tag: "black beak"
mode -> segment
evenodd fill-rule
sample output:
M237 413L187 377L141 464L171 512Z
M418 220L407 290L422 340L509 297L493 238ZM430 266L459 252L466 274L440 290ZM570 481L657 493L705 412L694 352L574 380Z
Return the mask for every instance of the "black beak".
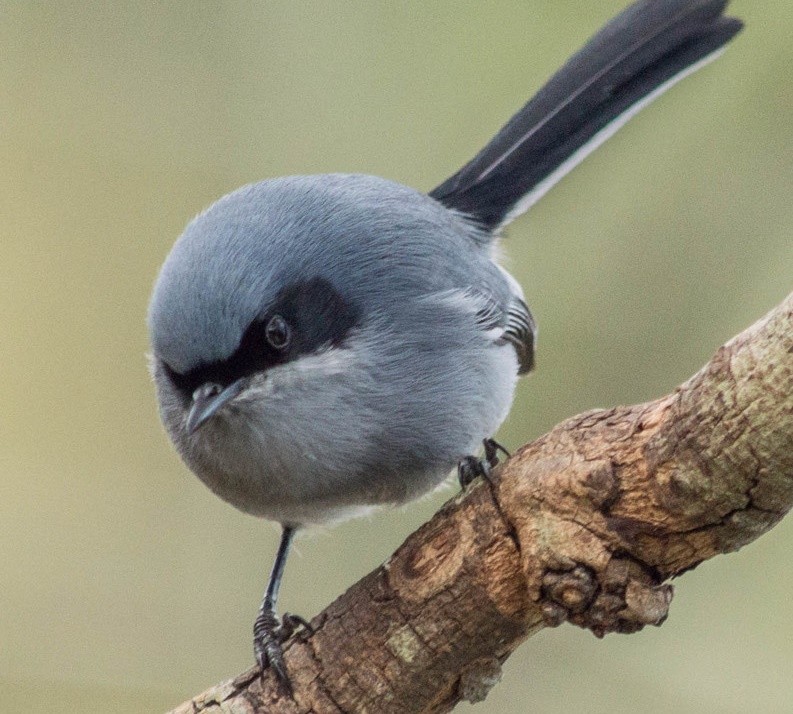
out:
M243 391L244 385L243 380L237 380L225 388L213 383L207 383L196 389L192 396L193 401L186 422L186 427L188 434L192 434L202 426L226 404L231 401Z

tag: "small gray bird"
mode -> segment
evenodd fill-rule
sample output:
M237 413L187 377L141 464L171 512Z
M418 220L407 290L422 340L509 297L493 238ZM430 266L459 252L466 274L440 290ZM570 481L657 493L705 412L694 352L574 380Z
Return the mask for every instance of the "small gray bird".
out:
M488 441L508 414L518 376L532 369L536 329L519 284L498 264L495 246L502 228L536 202L555 183L657 95L716 56L743 25L722 15L726 0L642 0L625 9L573 56L467 165L427 195L379 177L339 174L277 178L246 186L226 195L193 220L176 242L158 277L149 310L153 373L162 421L185 463L215 493L242 511L281 523L283 536L254 628L254 653L262 669L269 664L285 687L289 687L281 643L305 620L276 614L277 595L291 540L300 527L342 520L378 506L408 502L439 485L458 464L463 481L487 470L495 443ZM485 440L486 461L475 458Z

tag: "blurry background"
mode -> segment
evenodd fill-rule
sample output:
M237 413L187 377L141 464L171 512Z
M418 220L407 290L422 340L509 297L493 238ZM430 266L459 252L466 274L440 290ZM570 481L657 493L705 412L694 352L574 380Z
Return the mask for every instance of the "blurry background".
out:
M0 3L0 355L0 687L4 711L161 711L252 664L250 628L278 539L275 527L240 514L213 496L181 465L159 425L146 366L146 307L152 280L171 245L191 215L240 184L279 174L348 171L375 173L428 191L472 156L554 69L625 2L568 0L473 3L297 3L282 1L216 3ZM513 448L581 410L657 398L696 371L720 344L771 309L793 286L793 3L734 1L731 9L749 25L723 58L667 94L608 143L511 229L504 247L541 327L537 372L521 383L515 409L498 438ZM790 712L793 699L793 518L740 553L717 559L680 579L668 623L629 637L612 635L601 641L568 625L533 638L506 664L504 679L478 712ZM288 569L281 603L309 618L383 559L451 493L302 539Z

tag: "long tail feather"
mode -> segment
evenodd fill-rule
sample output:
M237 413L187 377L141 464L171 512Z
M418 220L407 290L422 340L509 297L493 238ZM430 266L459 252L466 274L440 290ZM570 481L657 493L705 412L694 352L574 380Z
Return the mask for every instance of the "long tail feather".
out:
M743 28L740 20L722 16L728 0L639 0L605 25L577 54L573 56L521 110L516 113L483 150L466 165L429 194L447 206L469 215L483 227L494 231L527 210L558 181L644 107L671 86L722 53L723 46Z

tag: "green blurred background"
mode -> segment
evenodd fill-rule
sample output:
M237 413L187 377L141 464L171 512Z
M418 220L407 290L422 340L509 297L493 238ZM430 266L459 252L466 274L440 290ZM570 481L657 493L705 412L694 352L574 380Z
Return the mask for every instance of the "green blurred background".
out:
M625 2L568 0L473 3L298 3L272 2L189 3L0 3L0 305L2 309L0 409L0 710L11 712L159 712L252 664L250 629L278 536L273 526L242 515L210 494L178 461L159 424L146 367L145 306L158 267L188 218L239 184L281 174L346 171L376 173L428 191L470 157L559 64ZM749 26L720 61L671 91L619 134L512 228L504 247L541 326L537 372L521 385L514 410L499 439L513 448L578 411L659 397L695 371L721 343L775 306L793 286L793 3L734 1L732 8ZM540 633L506 664L503 680L479 712L793 712L792 518L739 554L717 559L679 580L670 618L662 628L601 640L569 626ZM281 598L290 610L310 616L383 560L452 492L304 538L290 564Z

